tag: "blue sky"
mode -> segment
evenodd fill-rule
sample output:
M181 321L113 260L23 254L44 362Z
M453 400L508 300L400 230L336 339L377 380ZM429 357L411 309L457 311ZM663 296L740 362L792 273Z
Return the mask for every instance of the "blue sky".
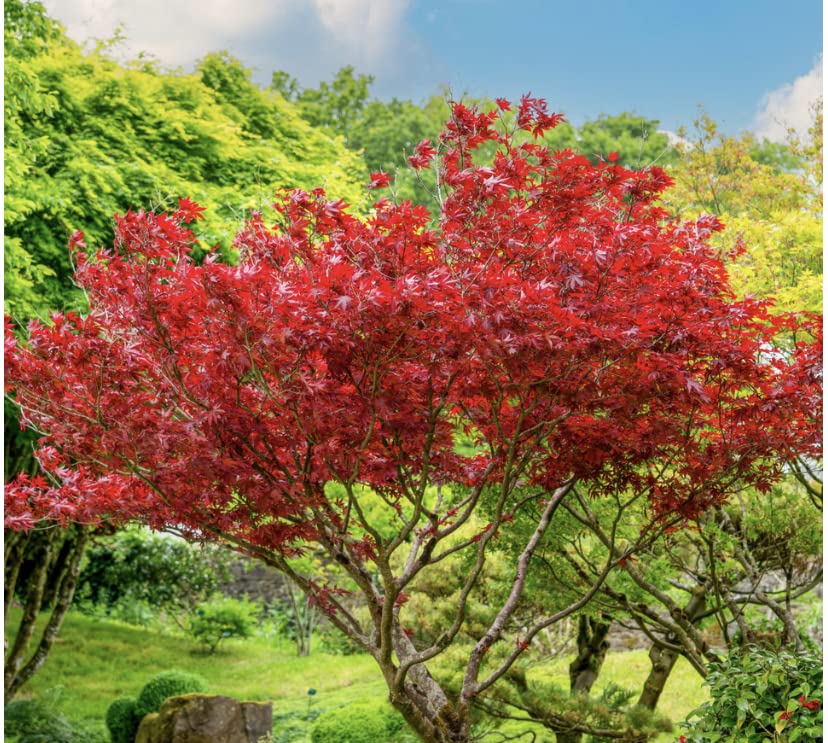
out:
M169 64L191 68L193 60L212 50L226 49L254 69L257 81L268 82L272 69L285 69L306 85L314 85L347 63L375 76L374 92L385 99L394 96L419 101L447 86L456 94L514 98L525 92L544 97L575 124L603 113L632 112L659 120L669 131L693 122L699 104L730 133L750 129L778 139L786 124L801 127L807 123L809 105L822 89L822 3L818 0L789 0L785 4L763 0L660 0L588 0L504 2L500 0L44 0L47 7L77 39L108 36L122 23L132 52L147 50Z

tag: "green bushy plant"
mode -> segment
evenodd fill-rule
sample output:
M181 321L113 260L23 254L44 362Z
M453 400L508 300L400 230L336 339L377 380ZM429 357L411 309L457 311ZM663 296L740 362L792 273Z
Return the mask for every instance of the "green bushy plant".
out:
M823 691L821 658L813 654L796 654L752 647L743 652L734 652L713 665L705 683L710 689L710 700L691 712L687 721L680 724L688 731L682 738L688 743L757 743L761 741L788 742L822 740L822 711Z
M401 715L388 705L383 703L361 703L331 710L320 715L313 727L311 733L311 743L375 743L397 739L404 731L405 723Z
M177 670L170 670L158 674L149 681L143 688L136 702L135 711L139 721L147 714L157 712L166 699L183 694L207 691L207 683L201 676Z
M107 711L105 721L112 743L133 743L141 719L136 712L137 700L132 697L120 697L112 702Z
M4 733L6 740L11 739L21 743L72 743L75 739L75 731L69 720L62 714L51 708L51 706L38 699L13 701L4 707Z
M241 600L230 598L221 598L200 606L190 618L189 625L189 632L196 641L208 648L210 653L215 652L221 640L232 637L245 638L251 636L256 625L259 612L259 608L247 599Z
M198 604L209 599L229 575L224 551L214 546L198 547L168 535L152 533L144 529L128 529L109 537L100 538L88 548L85 567L81 573L76 594L78 605L88 610L94 609L136 625L148 626L159 611L175 617L193 611Z
M4 706L4 739L10 743L105 743L105 739L95 731L70 720L57 709L63 689L59 687L45 691L39 698L16 700Z
M273 718L272 743L296 743L296 741L303 741L307 739L307 731L310 726L305 716L302 713L295 711L279 714L274 714Z

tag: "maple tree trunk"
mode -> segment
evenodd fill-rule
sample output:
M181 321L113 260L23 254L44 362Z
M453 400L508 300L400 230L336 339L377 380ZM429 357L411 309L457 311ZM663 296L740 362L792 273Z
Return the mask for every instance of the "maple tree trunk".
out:
M434 681L424 683L422 679L407 684L403 694L391 695L391 703L402 715L412 730L426 743L467 743L471 742L470 720L467 715L460 713L450 702L446 701L444 693Z
M610 623L586 616L582 614L579 618L577 638L578 654L569 666L570 686L570 692L573 696L577 694L588 695L599 674L610 645L606 639L610 629ZM579 732L570 733L561 731L556 733L556 739L558 743L578 743L582 740L583 734Z
M467 706L463 709L451 701L437 681L433 678L424 665L420 664L411 667L402 685L395 682L395 669L391 667L382 669L390 691L388 700L402 715L413 731L426 743L468 743L471 739L470 711ZM400 658L405 658L407 639L394 643Z
M651 669L645 682L637 704L651 710L655 710L661 695L678 658L679 653L669 648L661 647L654 643L649 652L649 657L651 664ZM695 623L705 609L706 594L702 589L692 595L684 611L689 621ZM677 638L668 634L668 641L675 642Z

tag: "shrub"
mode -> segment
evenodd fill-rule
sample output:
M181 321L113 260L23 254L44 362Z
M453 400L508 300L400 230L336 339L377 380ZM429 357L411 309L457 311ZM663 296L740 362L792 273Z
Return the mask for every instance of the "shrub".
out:
M46 691L40 698L14 701L4 706L4 739L12 743L104 743L104 738L96 732L70 720L56 709L63 689L59 687Z
M168 698L189 693L207 691L207 683L201 676L177 670L171 670L160 673L151 679L143 688L137 700L135 710L139 722L147 713L158 712L163 702Z
M132 697L121 697L112 702L107 711L105 721L112 743L133 743L141 719L136 712L137 700Z
M259 612L258 607L247 599L243 600L228 598L222 598L199 607L190 619L189 626L190 634L200 643L208 647L210 652L215 652L220 642L224 639L231 637L245 638L250 636L255 628Z
M381 703L361 703L331 710L319 716L312 729L311 736L312 743L375 743L392 740L405 729L405 723L401 715L388 705Z
M710 700L689 714L688 721L680 724L688 731L684 738L688 743L751 743L770 740L780 743L821 740L823 687L821 659L815 655L780 652L753 647L742 653L735 652L713 665L705 683L710 688Z
M19 736L16 740L20 743L67 743L72 743L75 738L75 731L69 720L63 715L41 700L32 699L13 701L4 707L4 734L7 738L11 736Z
M128 529L98 540L88 548L86 565L81 573L76 593L78 604L84 608L102 610L126 621L144 626L148 624L153 612L161 611L174 615L192 611L197 604L208 599L229 575L224 553L216 546L198 547L168 535L156 534L144 530Z

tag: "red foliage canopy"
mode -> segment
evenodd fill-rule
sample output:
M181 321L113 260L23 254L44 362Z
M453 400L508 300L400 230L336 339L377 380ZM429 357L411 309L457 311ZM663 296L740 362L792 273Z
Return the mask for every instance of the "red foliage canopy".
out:
M421 142L411 159L415 168L437 167L442 210L434 220L423 207L382 198L364 220L320 191L287 193L277 203L277 226L255 215L237 236L238 265L192 259L194 236L184 225L200 217L200 208L188 200L171 216L132 211L118 218L114 249L89 255L75 238L76 282L89 294L89 315L54 315L51 324L31 323L25 342L6 324L6 386L22 407L24 423L42 431L40 462L55 480L22 477L7 490L6 526L25 528L41 517L94 522L103 516L177 525L279 551L348 531L355 504L326 497L325 482L363 483L392 503L420 502L414 521L401 518L401 530L450 524L455 512L429 511L417 497L427 483L457 483L468 489L536 487L548 492L573 479L596 495L612 490L646 491L656 512L695 513L724 497L735 482L764 486L793 455L818 455L821 436L820 322L814 318L773 315L767 302L732 297L724 265L706 239L722 226L713 216L690 224L671 223L656 201L671 179L656 166L638 173L610 161L594 165L570 151L554 152L516 135L520 129L538 136L559 121L539 100L524 97L511 120L505 100L491 113L457 106L438 143ZM354 556L371 557L382 538L364 524L349 548ZM479 164L483 144L496 153L488 166ZM474 455L460 454L459 441L474 441ZM385 187L388 177L373 175L372 187Z

